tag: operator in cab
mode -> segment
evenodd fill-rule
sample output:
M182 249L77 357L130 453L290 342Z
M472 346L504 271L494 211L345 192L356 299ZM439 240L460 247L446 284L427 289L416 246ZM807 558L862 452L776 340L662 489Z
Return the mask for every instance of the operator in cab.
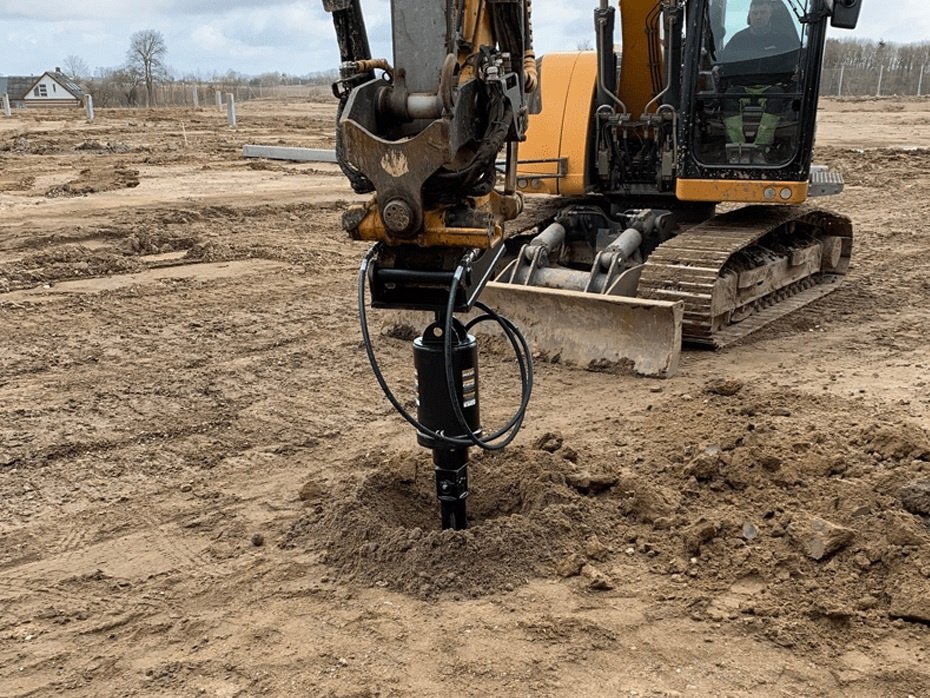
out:
M799 44L797 36L793 36L773 23L776 6L781 4L779 0L752 0L748 14L748 27L735 34L726 45L724 55L726 62L758 59L798 50ZM782 5L779 10L787 10Z
M752 144L751 152L740 149L735 161L763 164L767 161L766 155L774 142L778 126L786 107L785 100L774 95L786 92L786 87L794 78L799 56L800 40L790 20L790 13L781 0L751 0L747 20L748 27L736 33L727 43L720 59L727 77L727 95L733 97L724 101L726 137L729 143L739 145ZM751 124L747 130L747 114L752 111L758 112Z

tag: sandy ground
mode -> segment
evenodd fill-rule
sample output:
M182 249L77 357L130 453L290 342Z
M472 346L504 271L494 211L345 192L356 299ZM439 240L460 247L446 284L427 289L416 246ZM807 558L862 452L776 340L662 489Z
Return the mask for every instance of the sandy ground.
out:
M930 309L930 259L925 232L930 203L930 111L930 101L838 100L825 103L819 130L818 159L844 171L849 187L828 205L853 217L857 231L850 278L837 292L722 353L686 352L678 376L663 382L540 362L526 426L509 451L472 457L471 527L465 532L438 532L429 457L380 394L361 349L355 309L355 273L366 246L346 240L338 221L354 196L335 166L245 161L239 155L245 142L333 147L332 104L250 102L239 106L240 128L230 129L218 111L101 111L91 126L76 112L18 113L0 124L0 671L0 695L431 696L930 696ZM483 416L489 425L506 418L517 400L514 363L492 346L482 353ZM413 378L409 343L382 336L377 344L387 377L408 399Z

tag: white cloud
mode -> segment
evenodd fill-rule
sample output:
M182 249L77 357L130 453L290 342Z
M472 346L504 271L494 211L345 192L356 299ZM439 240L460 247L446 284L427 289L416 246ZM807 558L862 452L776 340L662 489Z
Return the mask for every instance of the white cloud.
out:
M207 52L216 53L225 51L229 48L230 40L223 33L220 29L212 25L201 25L194 28L191 34L191 40Z

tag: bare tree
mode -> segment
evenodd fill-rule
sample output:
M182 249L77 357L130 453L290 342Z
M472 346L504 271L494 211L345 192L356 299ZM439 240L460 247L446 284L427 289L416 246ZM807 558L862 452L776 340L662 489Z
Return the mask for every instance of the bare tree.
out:
M127 54L127 67L139 76L145 86L146 92L146 106L155 106L155 82L167 76L167 71L164 62L167 50L163 35L158 30L143 30L133 34L130 38L130 47Z
M138 106L142 91L139 77L124 67L118 68L97 68L94 77L85 81L85 86L87 90L93 93L95 104L102 107Z
M87 63L79 56L72 54L66 57L63 62L64 71L67 76L78 82L86 79L91 76L91 72Z

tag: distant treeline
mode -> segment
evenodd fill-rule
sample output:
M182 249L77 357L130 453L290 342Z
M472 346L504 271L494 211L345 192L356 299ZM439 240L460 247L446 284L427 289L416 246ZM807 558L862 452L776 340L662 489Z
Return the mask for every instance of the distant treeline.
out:
M862 39L831 39L827 39L820 94L850 96L893 95L926 95L930 90L930 41L918 43L900 44L891 42Z
M826 44L820 94L832 96L925 95L930 91L930 41L906 44L864 39L829 39ZM155 105L178 106L193 105L195 85L200 106L215 104L216 95L231 93L240 101L257 98L278 97L294 97L329 90L329 85L339 76L336 69L308 73L302 76L273 72L250 76L231 71L206 78L201 76L167 77L158 83L155 93ZM97 69L93 77L77 78L86 92L93 95L96 105L103 107L145 106L145 93L137 76L125 68Z
M193 106L195 87L199 106L208 107L216 103L216 95L233 94L237 101L260 98L277 98L301 96L308 93L308 88L316 89L320 86L328 86L338 75L337 70L311 73L301 76L272 72L254 76L244 75L231 71L206 78L200 76L168 77L159 80L154 90L155 106ZM86 93L93 95L95 105L101 107L140 107L146 104L145 90L135 75L123 68L97 69L93 77L77 78Z

